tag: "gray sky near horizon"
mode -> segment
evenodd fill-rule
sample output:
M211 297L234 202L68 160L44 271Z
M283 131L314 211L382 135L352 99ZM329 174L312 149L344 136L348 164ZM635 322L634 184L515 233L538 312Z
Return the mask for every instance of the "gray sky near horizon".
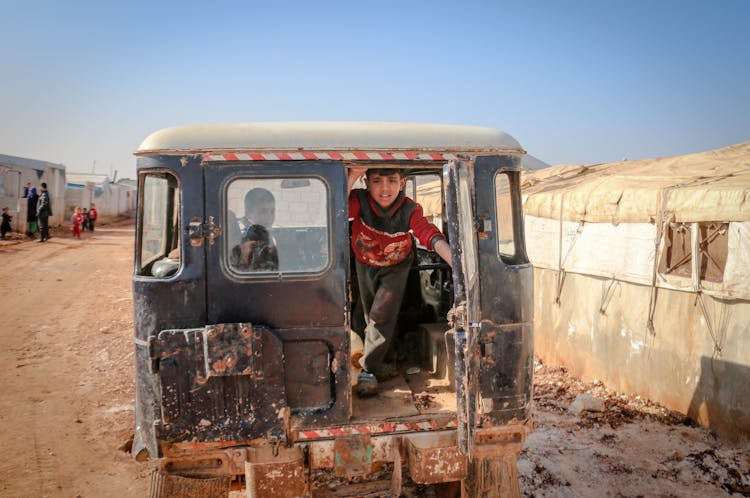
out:
M3 27L0 34L0 153L64 164L69 171L107 173L117 170L119 178L135 176L134 150L149 133L165 127L187 124L244 121L330 120L407 121L490 126L511 133L529 153L550 164L585 164L691 153L750 140L750 0L630 2L583 1L480 1L278 2L104 1L0 0Z

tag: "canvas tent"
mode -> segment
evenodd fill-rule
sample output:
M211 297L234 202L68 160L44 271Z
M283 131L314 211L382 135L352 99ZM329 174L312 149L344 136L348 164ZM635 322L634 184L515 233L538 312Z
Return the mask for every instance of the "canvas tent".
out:
M540 358L565 366L585 378L597 378L622 391L641 394L687 414L732 440L750 437L750 305L750 141L717 150L681 156L586 166L560 166L526 173L523 180L525 222L528 253L535 268L535 345Z

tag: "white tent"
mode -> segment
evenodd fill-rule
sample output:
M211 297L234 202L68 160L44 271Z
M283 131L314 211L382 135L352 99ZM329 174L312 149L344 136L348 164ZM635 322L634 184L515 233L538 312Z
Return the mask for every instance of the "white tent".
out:
M527 251L535 268L535 347L541 359L565 365L581 377L602 379L622 391L641 394L687 414L730 439L750 437L750 231L750 141L713 151L681 156L587 166L561 166L525 173L523 183Z

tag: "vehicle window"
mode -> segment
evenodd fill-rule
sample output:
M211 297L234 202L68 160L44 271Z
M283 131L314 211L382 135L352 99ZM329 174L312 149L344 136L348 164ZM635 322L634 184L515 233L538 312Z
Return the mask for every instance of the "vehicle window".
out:
M497 229L498 251L500 255L510 258L515 257L516 253L513 226L513 218L510 183L509 177L504 173L500 173L495 176L495 189L497 224Z
M315 273L324 270L329 263L328 208L328 190L325 183L319 178L242 178L231 181L226 191L226 228L225 232L226 248L225 256L231 270L241 274L286 273Z
M143 174L141 187L142 193L141 200L142 204L139 230L138 273L142 275L146 275L164 278L176 273L180 265L179 249L179 191L176 178L169 174L163 173Z
M442 188L440 176L436 174L429 174L427 175L419 175L414 178L416 185L414 200L422 206L425 217L442 231L443 227L443 219Z
M462 230L462 244L466 262L465 277L467 284L467 288L471 288L477 277L475 234L473 227L473 202L470 187L466 175L462 175L459 180L459 217Z

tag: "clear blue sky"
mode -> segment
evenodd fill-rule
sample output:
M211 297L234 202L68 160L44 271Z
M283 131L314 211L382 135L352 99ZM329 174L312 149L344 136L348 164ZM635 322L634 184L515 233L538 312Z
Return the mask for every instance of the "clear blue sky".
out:
M64 163L70 171L95 171L133 177L136 171L133 151L148 134L163 127L199 123L293 120L371 120L474 124L499 128L513 135L531 154L551 164L604 162L696 152L750 140L750 0L682 1L409 1L170 1L1 0L0 5L0 153Z

